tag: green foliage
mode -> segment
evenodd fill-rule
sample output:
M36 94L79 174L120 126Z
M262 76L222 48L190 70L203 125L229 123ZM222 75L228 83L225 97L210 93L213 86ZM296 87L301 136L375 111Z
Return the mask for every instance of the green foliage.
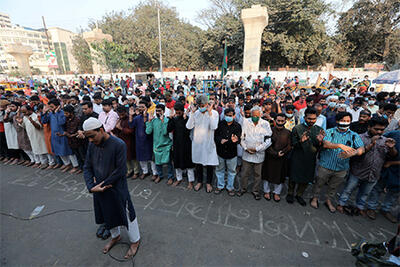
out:
M102 29L104 33L111 34L115 43L123 45L126 52L137 55L134 59L133 63L136 68L147 69L151 68L154 69L159 69L159 51L158 30L157 7L160 7L161 34L163 62L164 67L187 69L191 68L195 69L203 67L203 62L200 50L203 33L201 29L179 19L176 9L155 1L140 2L136 7L129 12L113 12L105 15L98 23L98 27ZM90 27L96 27L93 22Z
M106 66L111 73L118 72L128 71L132 71L133 67L133 62L137 55L129 51L128 46L123 44L119 44L113 41L102 40L102 42L92 43L91 45L93 49L97 52L94 58L98 64Z
M357 0L348 11L341 14L338 23L338 31L341 35L340 41L348 44L350 56L352 62L359 65L371 62L386 62L388 66L400 61L400 0Z
M76 35L74 39L72 41L73 44L72 49L72 53L74 57L77 61L78 67L78 71L81 73L91 73L93 72L92 65L92 61L91 57L90 48L86 41L83 39L81 35Z

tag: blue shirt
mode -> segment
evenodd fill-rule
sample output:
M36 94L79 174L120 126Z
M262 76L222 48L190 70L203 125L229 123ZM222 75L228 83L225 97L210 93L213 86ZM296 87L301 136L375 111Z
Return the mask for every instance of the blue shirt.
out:
M347 130L346 132L340 132L336 127L327 130L324 140L337 144L341 144L357 149L364 146L363 142L359 135L351 130ZM350 159L343 159L339 158L339 154L344 151L339 148L335 149L325 149L320 152L320 158L319 165L327 169L335 171L341 171L349 169L349 163Z

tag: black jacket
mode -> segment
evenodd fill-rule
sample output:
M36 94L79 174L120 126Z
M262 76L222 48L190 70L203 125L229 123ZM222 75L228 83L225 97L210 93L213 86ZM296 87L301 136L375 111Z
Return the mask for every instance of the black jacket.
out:
M240 124L235 121L229 126L225 120L221 120L218 125L218 127L214 135L214 139L216 144L217 152L218 156L225 159L231 159L237 156L237 144L240 144L240 139L242 131ZM238 138L237 142L233 143L231 139L232 135L236 135ZM221 145L221 139L226 139L229 141Z

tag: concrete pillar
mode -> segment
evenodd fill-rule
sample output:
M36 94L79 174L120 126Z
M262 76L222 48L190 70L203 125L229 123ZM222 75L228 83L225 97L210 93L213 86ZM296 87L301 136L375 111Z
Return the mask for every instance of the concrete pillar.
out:
M260 5L252 5L252 7L247 9L243 9L241 14L241 18L243 22L244 26L245 36L244 48L243 65L243 72L255 72L259 71L260 60L261 40L262 34L265 28L268 24L268 15L267 8Z
M29 58L33 53L33 51L31 47L26 45L22 45L21 43L17 43L13 44L10 44L6 45L5 50L6 52L14 57L16 61L18 66L18 70L22 76L31 76L31 71L29 62Z
M102 42L103 40L112 41L112 36L108 34L104 34L101 29L96 28L92 30L93 31L83 33L83 37L89 45L91 53L92 61L92 65L94 74L100 74L109 72L109 70L103 65L99 64L95 58L97 58L101 57L97 51L93 49L92 44L98 42Z

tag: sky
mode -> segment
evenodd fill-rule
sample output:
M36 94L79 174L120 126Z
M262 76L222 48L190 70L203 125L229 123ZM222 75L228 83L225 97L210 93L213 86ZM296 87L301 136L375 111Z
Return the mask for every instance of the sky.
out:
M0 0L0 12L7 13L10 17L12 24L18 24L22 26L34 28L43 28L42 16L45 17L46 27L60 27L74 32L78 32L81 26L84 30L91 20L100 20L105 13L113 11L127 10L137 5L141 1L137 0L47 0ZM180 17L188 21L192 24L202 28L206 28L196 20L197 14L202 9L207 8L209 4L208 0L169 0L165 2L171 7L176 7Z
M104 14L113 11L128 10L138 4L141 0L0 0L0 12L9 14L12 24L18 24L22 26L34 28L43 28L42 17L44 15L47 27L60 27L75 32L79 32L81 28L85 31L90 21L101 19ZM164 0L169 6L177 9L179 16L192 24L200 27L206 30L206 26L197 21L197 13L210 5L209 0ZM326 0L335 6L335 9L343 11L351 6L351 0ZM328 31L334 30L335 20L333 19L327 23Z

